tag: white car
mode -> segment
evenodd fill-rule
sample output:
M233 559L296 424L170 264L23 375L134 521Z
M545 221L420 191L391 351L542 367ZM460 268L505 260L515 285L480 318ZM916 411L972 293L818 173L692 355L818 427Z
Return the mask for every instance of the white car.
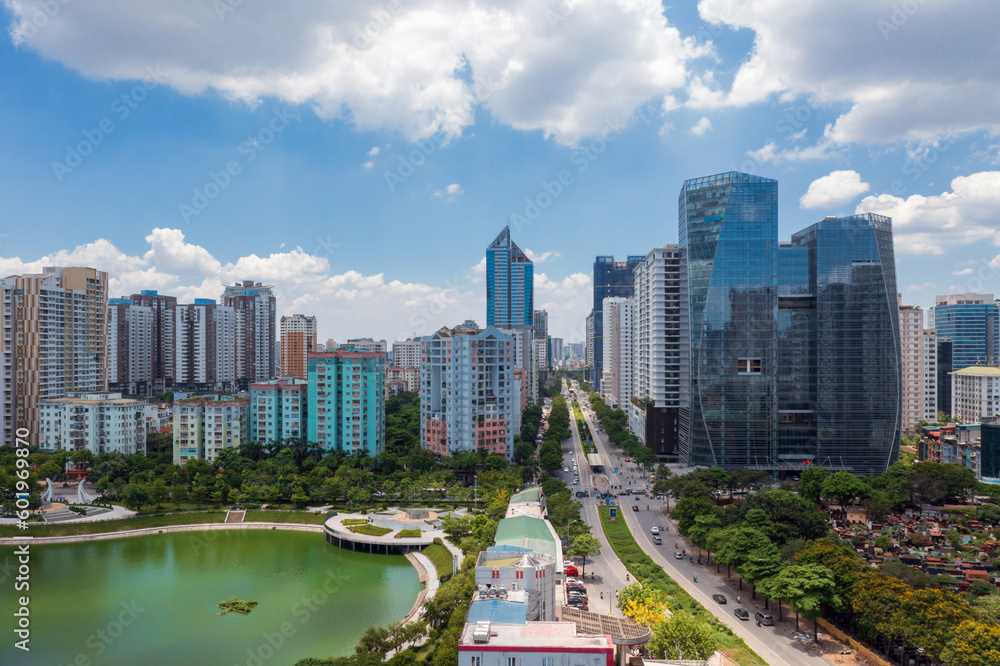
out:
M579 485L580 481L578 477L573 480L572 485Z
M651 530L651 534L656 535L660 533L659 527L657 526L652 526L650 532Z
M569 473L568 472L570 471L568 467L564 468L563 467L563 472Z

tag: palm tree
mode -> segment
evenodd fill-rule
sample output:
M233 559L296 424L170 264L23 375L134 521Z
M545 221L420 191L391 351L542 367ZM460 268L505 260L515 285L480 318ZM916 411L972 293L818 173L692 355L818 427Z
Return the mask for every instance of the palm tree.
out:
M240 454L244 457L256 461L260 461L264 456L264 446L258 442L247 441L241 444L240 447Z

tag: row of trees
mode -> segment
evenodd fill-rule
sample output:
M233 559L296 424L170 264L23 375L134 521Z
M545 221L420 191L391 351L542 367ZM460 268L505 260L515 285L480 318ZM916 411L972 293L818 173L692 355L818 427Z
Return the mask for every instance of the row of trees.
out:
M642 445L637 438L628 428L628 418L622 409L610 409L598 393L590 392L589 397L589 402L604 431L612 442L618 444L626 454L638 463L647 466L654 465L657 459L650 448Z

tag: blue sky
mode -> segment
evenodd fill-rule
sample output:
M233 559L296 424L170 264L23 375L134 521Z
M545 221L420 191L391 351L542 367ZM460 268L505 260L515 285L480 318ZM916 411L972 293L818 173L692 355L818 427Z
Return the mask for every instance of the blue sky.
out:
M484 315L483 251L511 215L514 240L538 258L535 306L549 309L551 334L580 341L591 297L591 265L596 254L640 254L677 239L677 195L683 179L736 169L779 179L781 238L827 215L871 211L894 217L898 282L907 302L930 305L936 292L999 291L1000 129L999 10L993 3L932 0L802 3L797 0L705 0L668 6L649 0L466 3L425 0L366 2L304 0L291 7L254 0L154 0L139 11L128 1L4 0L0 66L0 187L5 223L0 230L0 270L6 275L54 264L92 265L111 273L113 297L149 287L184 298L218 297L223 282L255 278L277 286L280 311L318 315L321 338L367 336L397 339Z

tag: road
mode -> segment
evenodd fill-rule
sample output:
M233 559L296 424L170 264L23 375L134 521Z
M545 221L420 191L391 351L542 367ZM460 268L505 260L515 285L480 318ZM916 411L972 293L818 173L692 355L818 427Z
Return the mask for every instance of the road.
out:
M756 627L752 619L754 611L763 610L763 602L759 598L754 606L749 589L745 587L741 606L750 612L751 621L741 621L734 616L735 598L741 592L735 591L715 574L715 565L693 563L687 558L680 560L674 559L674 543L681 541L662 510L663 506L659 501L643 496L627 496L619 496L622 507L619 516L623 515L639 546L684 589L746 642L748 646L772 666L798 666L811 663L828 664L822 656L808 650L777 626ZM574 383L585 420L595 438L599 454L604 464L604 475L612 486L637 487L645 488L639 467L632 463L624 463L624 456L619 449L608 442L589 406L589 400ZM669 528L662 537L662 546L653 544L650 527L661 524ZM585 499L585 510L596 517L596 499ZM721 605L711 600L711 594L725 594L729 603ZM639 511L630 510L633 503L641 506ZM699 583L692 582L695 575L699 577ZM591 474L591 483L584 487L594 488ZM616 475L613 470L617 466L619 471ZM586 483L581 475L581 484Z

